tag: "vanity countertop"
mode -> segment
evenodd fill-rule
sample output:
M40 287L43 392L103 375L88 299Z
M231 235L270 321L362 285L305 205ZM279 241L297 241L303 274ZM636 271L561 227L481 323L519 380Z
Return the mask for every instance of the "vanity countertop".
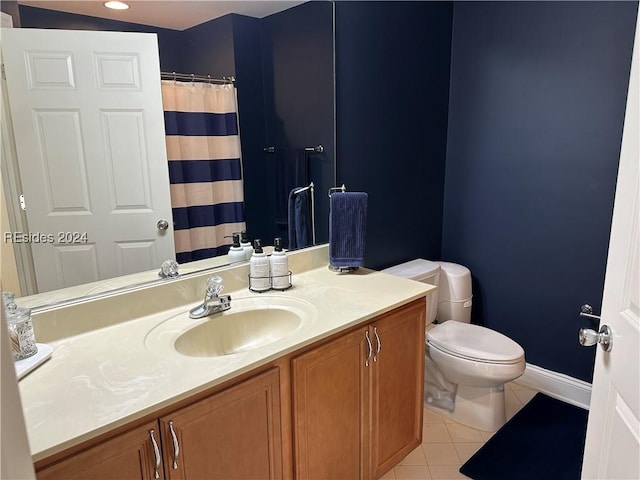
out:
M336 274L323 267L293 275L293 288L283 292L267 292L263 295L276 295L302 299L314 306L317 311L315 322L271 344L252 351L217 357L190 357L181 355L169 346L151 346L145 339L150 331L173 315L186 311L197 302L85 332L50 342L54 349L52 358L19 382L27 429L33 460L37 461L168 406L345 329L356 325L411 301L422 298L435 287L363 268L351 274ZM229 292L233 300L261 295L244 289Z

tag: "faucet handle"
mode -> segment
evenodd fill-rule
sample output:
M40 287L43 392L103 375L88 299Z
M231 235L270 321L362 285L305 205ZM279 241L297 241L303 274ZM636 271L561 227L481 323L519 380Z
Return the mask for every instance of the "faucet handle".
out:
M158 274L159 278L174 278L179 276L178 269L179 268L178 264L175 260L169 259L162 262L160 270Z
M212 276L207 280L206 287L207 296L211 298L212 297L218 296L219 293L223 291L224 287L223 284L223 280L220 276L214 275L216 276Z

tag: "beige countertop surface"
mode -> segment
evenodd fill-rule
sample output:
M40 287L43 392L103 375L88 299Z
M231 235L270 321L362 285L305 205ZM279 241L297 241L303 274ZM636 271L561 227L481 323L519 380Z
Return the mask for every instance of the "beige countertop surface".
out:
M176 316L184 313L200 302L196 300L169 309L115 322L96 329L84 327L81 332L46 342L53 346L53 357L20 381L19 386L33 461L37 461L161 409L340 331L356 325L425 295L436 287L365 269L348 274L335 274L325 266L293 274L293 288L283 292L254 293L245 288L224 292L232 295L231 313L235 305L242 305L244 298L256 298L267 307L281 298L291 299L306 306L312 312L293 333L255 350L216 357L192 357L177 353L172 343L182 332L212 318L176 320ZM55 321L58 326L65 315L63 310L56 313ZM146 294L152 303L156 292L150 288ZM127 297L122 296L110 301L127 302ZM100 317L103 308L100 304L94 313ZM67 320L91 322L90 318Z

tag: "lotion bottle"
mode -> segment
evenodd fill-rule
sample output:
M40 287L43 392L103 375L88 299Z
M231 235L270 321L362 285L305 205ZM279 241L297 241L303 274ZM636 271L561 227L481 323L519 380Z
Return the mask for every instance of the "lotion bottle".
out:
M289 273L288 260L287 254L283 251L282 244L282 238L274 238L274 250L270 257L271 283L272 288L278 290L283 290L287 289L291 286Z
M254 242L254 250L250 260L249 289L258 292L270 290L270 263L269 258L263 251L260 239L256 239Z
M240 245L243 249L245 256L246 260L250 260L254 250L252 245L248 238L246 231L243 230L240 234Z
M228 262L231 264L243 261L245 261L245 253L240 244L240 235L236 233L232 234L233 241L233 245L231 246L227 256L228 258Z

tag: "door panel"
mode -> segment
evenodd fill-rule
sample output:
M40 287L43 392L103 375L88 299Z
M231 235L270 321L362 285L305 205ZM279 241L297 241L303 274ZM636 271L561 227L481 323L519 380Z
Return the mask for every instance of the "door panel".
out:
M421 443L422 433L424 360L425 342L425 303L421 302L408 308L384 317L379 321L374 322L370 328L376 344L374 350L378 350L378 337L380 341L380 352L374 357L372 403L372 430L376 433L372 442L372 478L377 478L391 468Z
M636 31L615 200L602 306L601 324L610 326L613 333L612 347L609 353L598 347L595 363L592 394L589 413L582 477L589 479L640 479L640 379L640 235L640 138L640 57L639 18Z
M157 421L148 424L123 434L53 465L38 471L36 475L38 480L85 480L89 479L98 480L126 479L131 480L151 480L156 478L154 473L158 473L158 480L164 478L162 469L162 465L158 464L151 437L152 433L155 441L159 442Z
M33 174L42 174L45 180L43 185L48 204L45 211L51 216L62 216L74 214L91 214L86 159L83 145L79 111L45 110L33 110L36 133L36 139L39 149L42 153L40 171Z
M167 478L191 480L229 480L282 479L282 442L280 416L279 377L278 369L274 368L265 373L252 378L211 397L161 419ZM175 463L172 428L176 435L178 450L178 455Z
M368 478L363 456L367 446L369 418L364 418L368 403L367 398L369 369L364 366L368 350L365 346L365 329L360 329L292 359L293 390L295 478L300 479L319 479L352 480Z
M92 279L99 275L99 269L97 255L95 245L80 244L78 245L53 245L52 251L55 268L61 282L70 285L87 283L93 281Z
M139 212L152 211L152 205L149 187L149 166L145 148L147 142L145 137L143 112L133 110L129 111L101 111L104 141L108 170L108 177L112 209L112 213L123 214L135 210Z

